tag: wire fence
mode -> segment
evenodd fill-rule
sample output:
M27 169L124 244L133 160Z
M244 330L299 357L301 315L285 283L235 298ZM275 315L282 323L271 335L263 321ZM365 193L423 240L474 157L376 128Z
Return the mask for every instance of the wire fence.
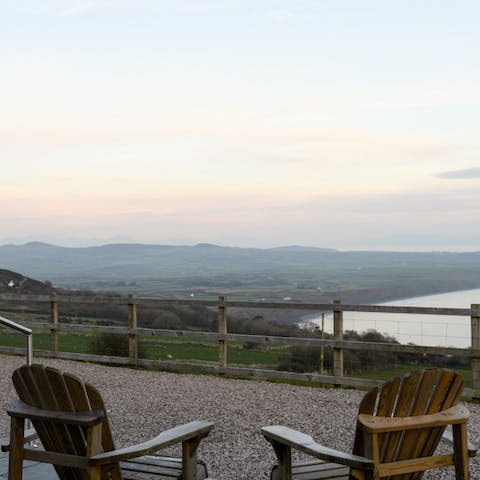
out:
M381 315L364 312L344 312L344 331L364 332L370 330L374 330L384 335L393 337L399 342L403 344L411 343L424 346L436 346L466 348L471 347L471 322L470 317L442 315L394 314L385 313ZM324 317L325 333L333 335L334 331L332 313L326 313ZM321 316L309 318L308 322L321 326Z

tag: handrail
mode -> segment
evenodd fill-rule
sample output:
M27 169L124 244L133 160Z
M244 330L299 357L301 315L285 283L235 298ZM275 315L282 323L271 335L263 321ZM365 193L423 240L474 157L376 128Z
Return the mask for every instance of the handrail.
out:
M26 356L27 364L32 365L33 351L32 330L29 328L19 324L1 316L0 317L0 324L8 327L20 333L26 337Z

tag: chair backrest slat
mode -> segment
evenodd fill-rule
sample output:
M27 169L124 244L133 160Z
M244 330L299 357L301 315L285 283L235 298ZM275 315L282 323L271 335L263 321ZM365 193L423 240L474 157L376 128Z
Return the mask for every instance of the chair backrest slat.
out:
M441 378L441 372L434 370L425 370L419 381L419 386L415 402L412 406L410 414L411 416L429 414L431 407L435 409L434 405L436 396L438 396L438 389L439 375Z
M390 417L395 410L398 396L401 384L401 380L397 378L392 381L384 385L380 391L378 396L379 396L378 404L375 415L380 416Z

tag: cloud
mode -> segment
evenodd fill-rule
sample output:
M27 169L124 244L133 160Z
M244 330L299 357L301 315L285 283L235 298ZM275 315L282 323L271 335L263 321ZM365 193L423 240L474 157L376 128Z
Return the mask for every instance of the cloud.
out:
M480 168L476 167L476 168L463 169L457 170L453 170L442 172L435 174L436 177L446 179L471 179L480 178Z
M65 17L74 17L83 15L92 12L102 7L94 2L81 2L80 4L71 7L67 9L60 12L58 16Z

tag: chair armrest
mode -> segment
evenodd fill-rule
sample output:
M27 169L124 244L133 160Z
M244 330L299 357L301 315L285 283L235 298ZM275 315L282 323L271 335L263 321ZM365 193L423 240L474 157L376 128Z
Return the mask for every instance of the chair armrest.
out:
M16 400L6 409L7 413L12 417L43 421L48 421L73 425L77 425L87 427L95 425L101 422L105 415L104 411L102 410L79 412L72 412L45 410L31 406L20 400Z
M319 459L344 465L354 468L372 470L374 467L374 462L368 458L343 452L323 446L315 442L311 436L305 434L287 427L278 426L270 426L262 427L261 432L267 440L273 443L277 443L291 447Z
M450 445L454 445L453 434L450 430L445 430L441 439L443 441L449 444ZM478 449L478 447L469 441L467 445L468 449L468 453L469 457L475 457Z
M359 414L358 419L361 429L369 433L378 433L407 430L432 427L439 427L456 424L465 423L468 419L470 415L468 409L464 406L459 404L444 411L432 414L414 416L400 417L386 417L374 416L366 414Z
M38 438L38 435L34 428L30 429L29 429L24 432L24 443L28 443ZM2 452L6 452L10 451L10 447L9 440L4 439L6 440L0 441L1 449Z
M174 444L194 439L200 439L208 435L211 430L214 426L214 422L200 421L194 421L165 431L161 433L156 437L150 440L131 446L103 453L90 457L89 462L92 465L101 465L136 457L150 454Z

